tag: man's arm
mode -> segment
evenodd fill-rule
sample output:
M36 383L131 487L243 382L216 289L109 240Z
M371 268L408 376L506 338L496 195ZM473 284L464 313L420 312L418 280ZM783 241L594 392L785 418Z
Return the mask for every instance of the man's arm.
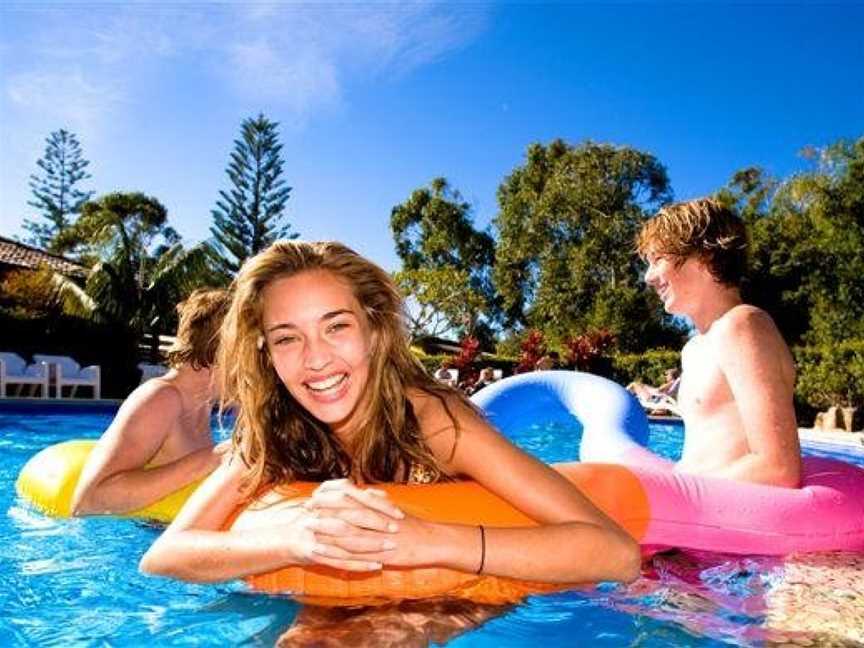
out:
M731 390L743 424L750 452L715 475L725 478L793 488L800 485L801 469L800 448L793 402L794 380L794 365L789 350L772 320L764 311L749 306L739 308L732 312L717 333L717 361Z
M73 515L127 513L151 504L190 483L205 476L218 465L219 459L212 447L203 448L170 463L152 468L144 468L159 451L182 412L181 397L174 388L166 385L145 385L134 392L124 403L111 425L93 449L83 469L72 500Z

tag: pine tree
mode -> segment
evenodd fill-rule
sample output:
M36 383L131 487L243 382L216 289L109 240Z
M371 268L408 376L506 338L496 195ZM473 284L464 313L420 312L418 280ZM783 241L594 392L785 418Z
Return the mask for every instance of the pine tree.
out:
M94 191L82 191L76 188L76 184L92 176L85 169L90 164L88 160L83 159L81 147L75 135L63 129L51 133L47 139L44 156L36 162L43 172L31 175L29 184L35 199L27 203L41 211L40 216L49 222L26 219L23 227L31 233L28 242L39 247L51 249L58 236L72 224L74 216L79 213L82 206L93 195Z
M226 172L233 186L229 191L222 190L212 213L214 223L210 230L214 238L215 263L220 271L230 275L236 273L244 260L260 251L277 239L298 237L285 220L284 209L292 189L281 179L283 164L280 153L283 146L278 142L277 123L269 121L262 113L256 119L248 118L241 124L241 138L236 140Z

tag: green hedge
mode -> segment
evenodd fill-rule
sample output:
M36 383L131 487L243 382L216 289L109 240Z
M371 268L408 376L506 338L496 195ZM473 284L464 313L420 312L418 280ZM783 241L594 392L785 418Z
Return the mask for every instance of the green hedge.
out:
M837 344L806 347L799 347L793 350L797 368L796 396L798 401L816 409L824 409L832 405L860 407L864 406L864 340L857 339Z
M799 347L793 349L797 372L795 403L797 417L802 426L811 424L815 413L832 405L864 407L864 340L854 339L840 344ZM650 350L643 354L618 354L612 356L612 379L623 385L635 381L656 385L663 383L665 369L680 366L680 352L664 350Z
M666 380L665 375L666 371L673 368L680 368L680 352L662 349L648 351L642 354L616 354L611 357L612 371L610 378L623 385L636 381L655 386L663 384Z

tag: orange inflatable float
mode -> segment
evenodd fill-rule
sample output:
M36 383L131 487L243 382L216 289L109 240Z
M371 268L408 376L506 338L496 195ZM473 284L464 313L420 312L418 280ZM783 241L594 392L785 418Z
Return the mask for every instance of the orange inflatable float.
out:
M396 600L444 596L466 598L482 603L502 604L516 601L528 594L566 589L568 586L465 573L444 568L387 568L371 573L350 572L322 566L290 567L246 578L248 585L254 590L292 595L305 602L321 605L374 605ZM474 482L457 482L428 485L375 485L386 490L391 500L404 511L421 518L449 523L506 527L530 526L537 524L503 500ZM611 464L582 464L572 463L553 466L585 493L598 507L624 527L637 540L643 536L649 521L649 505L639 479L627 468ZM228 522L227 527L241 525L247 528L271 524L277 511L307 498L319 484L295 483L274 489L281 500L280 504L260 507L250 506L237 511Z

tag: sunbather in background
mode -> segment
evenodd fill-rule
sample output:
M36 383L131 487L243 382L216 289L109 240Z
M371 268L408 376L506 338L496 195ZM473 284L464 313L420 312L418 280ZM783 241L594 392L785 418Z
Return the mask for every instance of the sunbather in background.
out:
M112 423L90 454L77 485L72 504L74 515L113 514L129 512L151 504L190 483L206 476L219 465L222 447L214 447L210 424L213 399L218 396L212 374L219 329L229 303L227 291L222 290L198 290L177 307L180 318L176 341L167 354L171 370L163 376L149 380L138 387L124 402Z
M632 382L625 388L634 394L649 414L667 411L677 414L677 405L676 401L678 389L680 382L680 372L676 367L665 371L663 384L657 387L639 382Z
M677 400L685 425L685 443L678 469L738 480L790 487L799 486L801 470L800 450L793 401L795 371L791 354L769 314L742 301L740 286L746 267L746 227L736 215L713 200L701 199L666 207L644 225L638 239L638 251L649 264L644 280L658 293L668 313L688 317L697 331L682 350L682 377Z

